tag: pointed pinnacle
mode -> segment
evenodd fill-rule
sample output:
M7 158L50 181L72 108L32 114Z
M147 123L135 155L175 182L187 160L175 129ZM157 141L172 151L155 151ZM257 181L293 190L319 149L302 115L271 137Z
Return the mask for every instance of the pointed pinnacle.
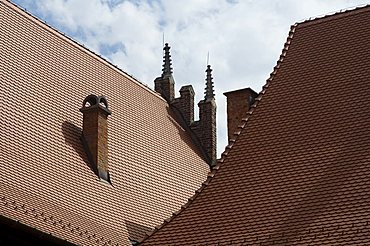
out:
M164 49L163 47L164 52L163 63L164 61L162 72L162 77L170 76L172 73L172 69L171 65L172 65L171 61L170 48L168 44L169 43L166 43Z
M206 81L205 96L205 100L209 100L214 98L215 95L214 92L212 77L212 73L211 75L212 70L210 65L207 65L206 76Z

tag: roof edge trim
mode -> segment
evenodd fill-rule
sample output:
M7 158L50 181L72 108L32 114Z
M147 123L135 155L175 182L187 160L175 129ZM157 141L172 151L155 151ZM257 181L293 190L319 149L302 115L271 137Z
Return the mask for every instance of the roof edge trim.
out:
M140 240L139 245L143 243L151 237L161 229L173 220L187 208L191 205L191 204L199 195L210 183L215 175L216 175L222 164L226 159L230 152L233 146L237 140L243 129L245 129L248 121L257 106L266 92L286 56L288 50L294 35L297 25L297 23L291 26L287 39L283 47L282 52L268 79L266 80L266 84L264 85L262 90L256 98L254 103L248 112L246 117L242 119L242 124L238 126L238 128L234 134L234 138L230 140L230 143L225 147L225 151L221 154L221 158L217 160L217 164L213 168L208 174L206 181L203 182L200 188L196 190L194 195L188 199L188 200L178 211L173 213L171 217L167 219L165 219L161 225L155 227L154 230L148 233Z
M325 21L329 21L335 19L346 17L346 16L361 13L369 10L366 9L369 8L370 4L360 4L358 5L349 7L335 11L324 14L319 15L298 21L295 23L301 26L308 26L319 23Z

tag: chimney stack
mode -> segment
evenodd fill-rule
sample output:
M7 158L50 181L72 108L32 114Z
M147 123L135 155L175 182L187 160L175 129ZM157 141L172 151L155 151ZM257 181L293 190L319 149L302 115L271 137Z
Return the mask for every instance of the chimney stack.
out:
M258 94L250 88L242 89L224 93L227 98L227 116L228 136L228 140L232 139L235 131L237 130L238 126L241 122L242 118L246 117L246 115L251 106L253 105L254 101Z
M175 98L171 103L172 105L178 109L181 113L185 121L188 126L193 123L194 119L194 98L195 94L192 86L190 85L185 85L187 86L182 86L180 90L180 96L179 98Z
M81 138L91 166L94 171L99 177L102 180L104 180L110 183L110 179L108 169L108 128L107 119L108 115L111 115L111 112L108 108L108 104L106 98L103 96L88 95L83 102L83 106L80 110L83 114L83 130Z

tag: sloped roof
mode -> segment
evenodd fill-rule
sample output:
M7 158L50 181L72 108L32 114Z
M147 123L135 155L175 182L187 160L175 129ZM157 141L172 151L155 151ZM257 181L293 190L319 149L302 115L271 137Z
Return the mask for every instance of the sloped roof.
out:
M167 102L151 90L95 54L20 9L8 1L0 0L0 106L2 110L0 133L0 176L0 215L77 244L91 245L108 243L123 245L129 243L128 238L137 239L180 207L206 177L209 167L202 157L202 153L179 123ZM109 167L112 186L102 183L89 168L87 158L80 140L82 121L82 115L79 111L85 98L88 94L105 95L109 103L112 114L108 119Z
M370 6L354 10L293 25L278 63L252 108L236 133L237 140L228 146L218 166L203 185L182 209L160 226L143 241L141 245L370 245L369 229L370 211L369 203L370 151L370 41Z

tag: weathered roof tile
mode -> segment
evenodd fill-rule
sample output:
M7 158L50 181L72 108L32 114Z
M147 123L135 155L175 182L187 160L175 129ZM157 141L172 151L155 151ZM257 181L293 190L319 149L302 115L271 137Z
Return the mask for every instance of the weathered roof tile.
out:
M128 237L137 239L180 207L205 180L209 167L202 158L202 154L185 129L176 123L177 119L167 103L158 94L99 56L7 1L0 0L0 101L0 107L5 108L0 129L0 160L3 164L1 170L0 193L7 201L0 204L0 215L21 221L26 225L57 236L77 244L103 244L111 240L112 244L128 244ZM109 101L112 114L108 120L109 169L112 182L112 187L101 182L89 168L87 158L80 140L82 121L82 116L79 110L83 100L89 94L105 95ZM81 236L76 227L89 232ZM16 201L16 209L10 202ZM24 203L27 213L21 207ZM91 234L97 235L93 241ZM68 222L72 226L67 230Z

